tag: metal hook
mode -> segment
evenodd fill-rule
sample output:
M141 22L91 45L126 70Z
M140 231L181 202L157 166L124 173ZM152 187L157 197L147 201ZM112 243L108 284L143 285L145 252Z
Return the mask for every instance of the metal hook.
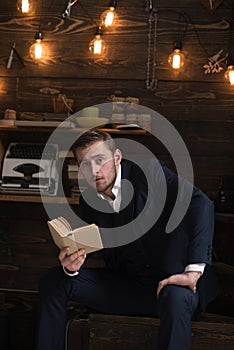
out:
M63 18L66 18L70 16L71 6L71 0L68 0L67 6L63 14L62 15Z
M69 17L71 12L71 7L79 0L74 0L72 3L72 0L68 0L68 2L65 10L63 14L62 13L62 18L66 18Z
M12 64L13 58L14 53L15 53L22 66L25 67L25 64L23 59L20 55L16 49L16 43L13 43L11 49L8 59L6 68L9 69L10 69Z
M149 12L153 10L153 0L145 0L145 7L146 11L147 11Z

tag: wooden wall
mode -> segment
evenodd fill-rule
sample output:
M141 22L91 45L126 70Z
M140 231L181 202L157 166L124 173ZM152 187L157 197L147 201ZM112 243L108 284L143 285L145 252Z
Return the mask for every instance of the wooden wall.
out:
M232 0L225 0L212 14L197 0L186 1L180 0L153 1L158 11L158 20L156 62L156 72L157 86L155 91L148 91L145 84L146 76L148 25L149 12L145 10L145 0L118 1L119 26L113 30L105 30L103 36L108 46L108 54L104 57L95 60L88 50L88 45L93 36L95 29L94 21L98 22L100 15L109 3L105 0L80 1L90 16L76 3L72 8L70 18L63 19L61 15L65 8L66 0L35 1L34 13L23 16L16 11L15 1L7 0L0 3L0 116L3 117L4 109L11 108L18 112L52 112L52 96L48 93L48 88L58 90L75 101L74 112L84 107L109 101L111 95L127 97L128 96L139 97L141 105L152 108L160 113L173 123L183 138L191 154L194 167L196 184L206 192L214 193L218 186L222 174L233 174L234 112L234 88L225 80L223 72L205 75L203 65L208 63L208 58L223 49L225 53L230 51L230 37L234 38L234 33L230 28L234 5ZM183 48L186 58L184 69L178 74L173 73L166 61L178 36L180 22L181 32L186 26L186 16L188 27L183 40ZM29 58L29 49L40 23L44 36L44 42L48 45L50 57L44 63L36 64ZM25 67L21 66L15 54L11 69L6 69L6 64L12 43L16 42L16 48L25 61ZM179 22L178 12L184 13Z
M87 49L95 30L95 25L78 4L72 6L71 17L65 20L61 17L66 5L66 0L32 0L35 6L33 14L23 16L16 11L16 0L5 0L0 2L0 118L4 117L4 111L8 108L21 112L52 112L52 96L49 89L56 89L69 98L74 99L74 111L96 104L108 102L112 95L123 97L131 96L139 98L140 104L159 112L175 126L187 145L193 162L196 184L212 197L218 188L221 176L225 174L234 175L234 89L224 78L223 72L205 75L203 65L208 64L208 58L223 49L225 53L233 49L234 25L230 28L234 7L233 0L224 0L217 10L211 13L197 0L154 0L158 13L157 45L156 56L156 73L157 84L155 92L146 89L148 22L149 13L145 9L145 0L118 1L119 26L115 30L105 31L103 36L108 46L108 55L95 60ZM49 238L45 214L39 204L1 202L0 249L1 289L10 291L6 296L7 307L18 312L14 299L21 298L21 293L15 294L21 290L37 291L40 273L50 266L57 264L56 251ZM178 12L183 12L189 18L187 31L182 42L187 63L179 74L173 73L167 62L168 56L178 35ZM40 22L44 37L44 42L48 45L50 56L46 62L37 65L29 58L29 48L39 27ZM100 14L106 9L109 0L79 0L93 19L98 22ZM11 339L14 343L10 348L15 349L16 344L21 342L22 348L31 349L24 332L19 329L19 317L14 319ZM21 66L15 54L10 70L6 66L11 47L14 42L25 63L25 67ZM22 309L27 312L31 297L27 293L23 295ZM167 155L159 148L158 157L167 160ZM186 24L183 15L181 21L181 29Z

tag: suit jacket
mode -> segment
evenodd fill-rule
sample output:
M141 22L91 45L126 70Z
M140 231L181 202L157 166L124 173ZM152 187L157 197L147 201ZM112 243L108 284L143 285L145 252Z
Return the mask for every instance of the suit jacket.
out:
M179 178L165 166L152 159L137 165L127 161L122 161L121 190L122 198L120 212L115 214L108 202L98 197L95 191L90 188L81 196L81 203L82 219L89 223L96 223L100 228L104 245L103 255L106 262L107 268L120 271L138 276L139 278L154 279L156 283L171 275L184 272L185 266L195 263L205 263L206 267L204 273L198 281L197 289L200 299L200 307L203 311L207 304L215 298L219 291L218 282L211 268L212 256L212 244L214 229L214 209L213 204L205 194L197 188L193 186L184 179L180 179L181 188L178 195ZM191 199L186 210L179 223L169 234L165 231L177 198L183 210L184 200L188 191L191 191Z

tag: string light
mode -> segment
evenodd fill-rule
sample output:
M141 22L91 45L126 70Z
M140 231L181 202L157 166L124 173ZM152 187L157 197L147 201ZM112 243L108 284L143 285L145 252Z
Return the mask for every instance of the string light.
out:
M177 70L181 69L184 65L184 55L182 51L181 50L181 45L175 44L173 51L170 55L168 59L168 63L172 66L173 69Z
M231 85L234 85L234 65L228 65L227 70L225 73L225 75L224 75L227 80L228 80Z
M102 13L101 18L101 25L102 25L108 28L108 27L115 26L118 20L118 16L116 12L117 2L117 0L112 0L109 5L109 8Z
M95 38L90 42L89 46L89 50L95 55L102 55L104 54L106 50L106 46L105 42L102 38L102 32L101 27L97 27L97 30L95 34Z
M31 57L34 61L39 62L45 59L47 55L47 52L45 44L42 42L43 36L42 32L40 31L36 33L35 38L35 42L31 45L30 50L29 52Z
M18 11L19 11L25 14L30 12L31 8L31 2L28 0L19 0L17 3L17 7Z

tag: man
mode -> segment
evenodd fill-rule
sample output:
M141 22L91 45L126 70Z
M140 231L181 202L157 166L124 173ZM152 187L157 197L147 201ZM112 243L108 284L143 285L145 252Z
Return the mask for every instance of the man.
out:
M191 330L191 320L198 311L204 310L207 304L217 295L218 285L210 267L214 220L213 204L198 188L192 188L192 198L184 217L171 233L166 233L166 227L176 201L178 189L178 177L164 166L152 159L146 160L142 166L122 159L122 154L109 134L94 130L87 132L80 136L74 145L73 151L79 167L89 186L82 196L80 202L82 217L85 223L96 223L100 228L104 244L103 255L107 268L89 269L85 267L86 254L83 248L69 256L69 248L64 248L59 255L61 267L51 270L42 280L40 289L39 316L36 350L64 350L67 317L66 308L68 300L75 300L98 312L110 314L155 316L160 318L160 326L157 350L188 350L190 346ZM185 181L179 199L183 202L183 194L190 185ZM166 182L166 194L164 185L163 178ZM163 195L165 200L162 207Z

